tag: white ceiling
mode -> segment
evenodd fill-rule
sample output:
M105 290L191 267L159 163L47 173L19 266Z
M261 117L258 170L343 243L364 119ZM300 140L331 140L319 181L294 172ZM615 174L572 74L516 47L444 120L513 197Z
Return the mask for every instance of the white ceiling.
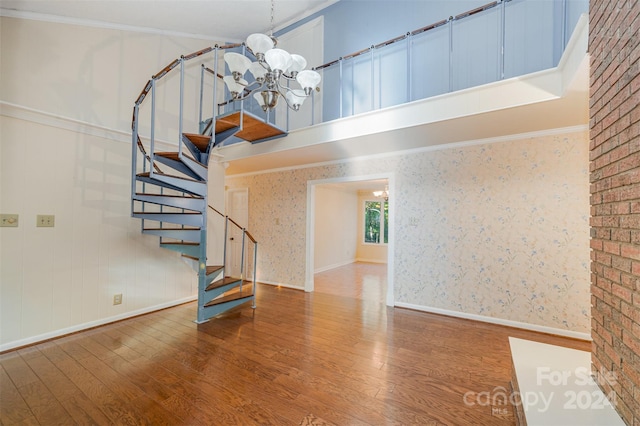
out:
M243 41L250 34L256 32L268 32L271 28L271 4L269 0L1 0L1 6L4 15L12 12L51 15L67 20L90 21L112 25L142 27L158 30L199 36L218 41L229 42ZM284 27L329 6L339 0L276 0L274 10L274 30Z

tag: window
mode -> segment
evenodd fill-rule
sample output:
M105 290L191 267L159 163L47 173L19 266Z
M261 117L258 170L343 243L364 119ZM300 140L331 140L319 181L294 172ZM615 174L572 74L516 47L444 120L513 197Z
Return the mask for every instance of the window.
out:
M365 201L364 206L364 243L377 244L388 244L388 201L383 200L369 201Z

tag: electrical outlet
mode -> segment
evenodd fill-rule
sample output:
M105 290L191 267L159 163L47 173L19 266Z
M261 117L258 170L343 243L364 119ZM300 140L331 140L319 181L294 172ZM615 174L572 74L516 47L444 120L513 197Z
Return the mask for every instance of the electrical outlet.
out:
M37 221L36 226L39 227L54 227L55 223L55 216L53 215L37 215Z
M122 304L122 294L115 294L113 298L113 305L117 305Z
M19 221L19 215L17 214L1 214L0 217L0 227L18 227Z

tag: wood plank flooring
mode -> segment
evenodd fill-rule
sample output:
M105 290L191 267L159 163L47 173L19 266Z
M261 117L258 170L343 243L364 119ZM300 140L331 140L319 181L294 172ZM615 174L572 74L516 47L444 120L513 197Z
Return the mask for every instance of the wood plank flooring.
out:
M195 325L196 305L191 303L108 325L0 355L0 424L5 425L97 424L168 425L514 425L513 407L464 403L479 401L474 395L508 387L511 367L508 335L589 351L590 343L504 327L384 306L386 265L354 264L316 275L316 291L311 293L259 284L256 311L247 306L204 324Z

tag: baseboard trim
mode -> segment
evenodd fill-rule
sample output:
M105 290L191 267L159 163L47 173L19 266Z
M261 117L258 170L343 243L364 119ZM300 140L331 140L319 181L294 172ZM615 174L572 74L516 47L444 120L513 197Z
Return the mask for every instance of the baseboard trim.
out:
M453 317L489 323L538 332L587 341L592 341L590 334L561 329L516 321L462 312L444 309L406 303L396 301L395 306L424 312L438 314Z
M265 284L273 286L281 287L298 290L304 290L304 287L287 284L283 283L267 281L258 279L257 282L260 284Z
M315 269L313 274L324 272L333 269L351 264L352 264L358 261L359 260L354 259L341 262L337 263L323 267Z
M10 342L0 345L0 353L22 347L31 345L48 340L61 337L81 331L119 321L160 310L197 300L197 295L184 298L121 314L61 329L31 337Z
M387 262L386 258L384 259L370 259L362 258L358 258L357 257L356 262L369 263L383 264L387 264Z

